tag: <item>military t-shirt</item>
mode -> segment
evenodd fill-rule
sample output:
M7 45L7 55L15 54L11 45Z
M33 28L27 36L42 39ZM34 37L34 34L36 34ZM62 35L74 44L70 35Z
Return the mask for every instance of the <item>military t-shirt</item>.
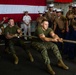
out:
M48 28L48 29L44 31L41 26L38 26L35 32L35 36L38 38L34 38L33 41L42 41L39 37L40 34L43 34L47 37L51 37L50 34L51 31L54 31L50 28Z
M4 33L5 35L8 34L17 34L17 29L19 29L19 27L15 25L15 26L12 27L8 26L4 29Z

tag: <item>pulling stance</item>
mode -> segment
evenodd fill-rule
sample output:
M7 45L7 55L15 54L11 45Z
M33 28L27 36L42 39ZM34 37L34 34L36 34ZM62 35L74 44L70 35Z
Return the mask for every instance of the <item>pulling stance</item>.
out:
M58 60L58 66L63 68L67 70L68 69L69 69L64 63L62 59L61 55L58 48L56 44L52 43L55 42L63 42L63 39L59 37L55 34L51 28L48 28L49 24L47 20L43 20L41 23L40 27L39 25L35 32L35 36L39 37L37 38L35 38L32 43L32 45L36 50L40 51L41 54L44 60L46 66L50 74L55 75L55 73L50 64L50 61L47 50L49 49L53 50L53 52L57 58Z
M5 28L4 33L7 40L7 43L6 43L8 47L10 52L13 56L15 61L13 62L16 64L18 64L18 60L19 61L15 51L15 46L14 48L15 45L18 46L22 47L27 53L28 54L31 61L33 62L33 58L29 50L26 49L26 46L24 42L21 38L17 38L18 36L21 37L22 36L22 32L19 27L14 24L14 20L11 18L10 20L9 18L8 24L9 25Z

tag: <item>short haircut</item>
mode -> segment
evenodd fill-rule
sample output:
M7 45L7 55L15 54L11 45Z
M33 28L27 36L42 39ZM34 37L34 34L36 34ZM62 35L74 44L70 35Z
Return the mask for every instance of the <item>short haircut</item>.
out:
M48 23L48 20L47 19L43 19L41 23L44 23L42 22L47 21Z
M15 20L13 18L9 18L8 21L10 21L11 19Z

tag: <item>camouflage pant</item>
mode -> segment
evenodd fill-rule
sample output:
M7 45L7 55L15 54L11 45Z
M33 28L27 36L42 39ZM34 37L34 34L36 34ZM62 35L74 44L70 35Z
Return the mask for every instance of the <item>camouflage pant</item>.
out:
M57 58L58 60L62 59L61 55L57 46L57 45L51 42L32 42L32 46L37 50L40 51L41 54L45 62L45 64L50 64L50 61L47 50L49 49L53 50L53 52Z
M11 54L15 54L16 53L15 50L15 46L18 46L22 48L23 48L28 54L29 50L27 50L26 46L23 40L19 39L10 39L12 40L8 40L7 43L9 45L7 45L9 49L9 52L11 52Z

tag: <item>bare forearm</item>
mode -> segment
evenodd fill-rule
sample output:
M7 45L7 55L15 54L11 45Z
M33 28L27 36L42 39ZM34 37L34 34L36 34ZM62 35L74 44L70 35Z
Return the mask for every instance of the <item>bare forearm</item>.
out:
M42 38L42 40L46 42L50 42L50 41L54 42L56 41L52 38L44 37L46 38Z
M54 34L54 36L52 36L54 39L59 38L58 35Z
M7 34L6 37L8 39L10 39L16 37L16 34Z

